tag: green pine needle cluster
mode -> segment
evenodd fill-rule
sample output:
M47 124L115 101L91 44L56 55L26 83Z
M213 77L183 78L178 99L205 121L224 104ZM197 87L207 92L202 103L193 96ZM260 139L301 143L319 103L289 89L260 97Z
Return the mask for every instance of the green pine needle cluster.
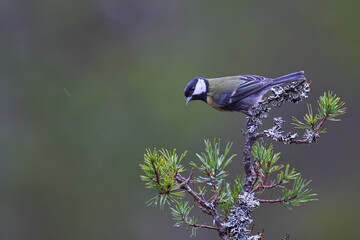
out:
M236 155L229 155L232 144L228 143L222 153L220 150L220 140L214 141L205 140L205 153L198 154L196 155L200 163L189 162L191 166L199 171L201 175L194 177L190 176L188 180L181 176L185 169L181 164L186 152L178 156L175 150L171 151L162 149L161 151L147 149L144 158L144 164L140 164L141 169L146 173L140 177L145 183L145 187L158 193L146 203L149 205L158 206L162 209L165 204L174 205L171 209L172 214L176 222L174 226L179 226L185 224L195 229L204 226L197 224L199 217L190 217L190 212L193 207L187 202L182 201L184 194L183 186L186 180L195 186L193 192L200 198L206 200L210 207L220 211L222 217L225 219L236 202L242 191L244 177L237 177L233 186L225 182L225 179L228 174L226 169Z
M226 220L228 216L230 212L230 211L236 203L241 193L242 193L245 176L237 176L235 180L234 187L233 185L232 189L230 183L224 183L224 185L220 192L219 203L219 209Z
M346 108L344 107L345 103L341 101L339 97L338 97L329 90L328 93L324 93L324 95L319 97L318 104L318 113L314 115L311 104L307 105L308 109L308 113L306 113L304 117L304 122L301 121L294 117L293 118L294 124L296 128L301 129L308 130L312 130L316 131L320 133L324 133L326 129L320 130L325 120L336 121L341 121L338 117L346 113Z
M302 179L300 175L294 180L294 181L292 189L284 189L281 193L281 195L280 200L282 205L289 209L293 206L299 206L301 202L302 203L303 203L316 200L318 200L311 197L313 197L317 195L318 194L311 193L312 190L306 187L310 184L311 180Z
M186 152L178 156L175 150L171 152L167 150L162 149L159 151L155 149L152 151L148 148L144 157L144 164L140 164L141 169L144 171L145 175L141 175L141 180L145 181L146 188L159 192L156 196L150 199L146 204L155 206L159 205L162 209L166 203L168 204L184 197L184 191L179 191L181 185L175 179L175 175L184 171L184 169L181 163L182 159L186 156Z
M252 152L252 154L255 159L257 159L257 161L260 167L259 171L262 177L266 175L270 176L273 172L275 172L283 168L283 165L275 165L275 163L279 160L280 156L280 153L273 154L273 147L271 144L268 148L258 143L253 147Z
M176 208L170 208L173 216L173 219L177 222L173 225L177 227L178 227L184 224L184 220L193 224L196 224L198 221L198 219L193 218L189 219L189 216L188 218L190 212L193 208L195 206L189 206L189 202L185 201L187 202L180 202L174 207Z
M258 197L267 189L284 188L281 193L280 197L278 199L270 200L264 200L264 202L278 202L291 210L291 206L299 206L300 203L316 200L316 199L311 198L317 195L312 193L311 194L311 189L306 188L311 181L309 181L302 179L300 173L297 173L294 168L291 171L288 163L285 167L283 164L278 165L276 164L280 157L280 153L274 153L272 145L268 147L258 143L252 148L252 154L256 162L257 180L253 187L253 191L258 194ZM293 185L292 189L286 189L284 185L291 181L293 181ZM273 173L277 173L276 178L272 178Z
M175 227L179 227L185 224L187 225L187 229L188 231L191 227L191 236L195 236L196 235L196 231L201 225L198 226L197 224L201 215L200 213L197 217L194 216L190 217L190 212L193 208L195 206L190 206L188 201L185 202L177 202L177 203L174 208L171 207L170 209L173 216L173 220L175 220L176 221L174 225Z
M218 188L221 184L223 179L228 175L225 169L231 162L236 155L234 154L227 158L228 153L229 154L232 144L228 143L225 149L224 154L220 154L220 139L217 143L214 139L213 145L209 140L205 140L205 149L206 153L196 154L202 165L198 165L194 162L190 162L190 165L199 170L204 176L200 176L200 181L204 181L210 183L214 183Z

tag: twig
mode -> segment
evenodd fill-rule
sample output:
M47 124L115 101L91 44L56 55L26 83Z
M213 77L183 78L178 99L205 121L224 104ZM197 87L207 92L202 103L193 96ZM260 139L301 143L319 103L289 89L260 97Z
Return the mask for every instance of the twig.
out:
M271 185L265 185L261 187L264 189L271 189L279 186L284 182L282 181L279 182Z
M274 139L285 138L287 137L283 135L277 135L270 133L261 132L254 135L257 139L259 138L266 137ZM304 139L292 139L288 142L291 144L310 144L308 140ZM316 133L318 132L316 131L315 131Z
M213 197L211 198L215 198L212 201L213 204L216 205L218 200L219 195L218 188L215 184L210 173L206 168L205 171L207 175L210 179L210 181L214 190L215 193Z
M193 176L194 168L192 168L189 176L185 181L185 183L190 183L191 180Z
M152 162L152 166L155 173L156 181L156 183L160 186L161 186L160 182L160 178L157 170L155 166L155 164L156 163Z
M296 196L298 195L295 195L287 199L256 199L261 203L278 203L287 202L292 200L298 197Z
M194 199L200 205L198 205L201 210L205 213L212 216L216 225L218 229L219 235L222 239L228 239L226 238L227 232L227 228L223 226L223 222L221 218L217 212L213 204L206 201L201 197L194 191L192 189L186 182L185 178L184 178L179 174L175 175L175 180L182 186L179 188L185 189Z
M318 132L322 126L325 122L329 116L327 115L322 118L320 123L318 124L317 128Z
M210 229L219 231L220 229L216 227L205 225L194 224L187 221L185 217L184 217L182 213L181 216L184 222L188 225L192 227L201 228Z
M310 144L306 139L302 139L300 140L291 140L290 144Z

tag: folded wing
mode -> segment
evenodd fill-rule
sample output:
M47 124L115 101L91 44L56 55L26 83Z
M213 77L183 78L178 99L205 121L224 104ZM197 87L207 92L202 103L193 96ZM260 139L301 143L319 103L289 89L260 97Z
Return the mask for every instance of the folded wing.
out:
M223 78L209 79L211 82L211 86L215 87L223 91L213 91L217 93L211 95L213 101L218 105L223 106L234 103L243 99L254 93L261 91L270 84L271 84L272 80L261 76L251 75L242 75L238 76L228 77Z

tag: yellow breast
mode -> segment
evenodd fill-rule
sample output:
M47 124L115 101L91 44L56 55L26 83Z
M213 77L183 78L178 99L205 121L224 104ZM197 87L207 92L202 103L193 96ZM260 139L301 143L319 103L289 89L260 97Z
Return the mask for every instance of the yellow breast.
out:
M221 106L214 103L214 102L211 96L207 96L207 104L219 111L223 111L225 110L221 109Z

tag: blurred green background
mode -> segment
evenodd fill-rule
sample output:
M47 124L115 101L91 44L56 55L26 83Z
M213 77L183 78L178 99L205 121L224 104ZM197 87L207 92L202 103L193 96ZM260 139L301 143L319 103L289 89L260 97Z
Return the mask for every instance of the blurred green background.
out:
M265 229L265 239L279 239L289 232L294 239L357 239L360 194L359 189L359 117L360 57L360 1L315 0L295 1L268 0L248 1L175 1L57 0L38 1L2 0L0 4L0 77L1 81L0 108L0 152L0 239L12 240L101 239L189 239L183 228L174 228L168 209L161 211L144 205L153 193L145 189L139 178L144 149L148 147L176 148L180 152L189 150L185 163L195 159L195 153L203 150L203 138L221 138L223 143L234 142L233 152L241 155L245 118L243 114L218 112L198 101L185 106L184 87L193 77L216 77L241 74L255 74L273 77L305 69L307 78L312 80L312 90L307 102L315 104L319 95L328 90L333 90L347 103L348 112L340 123L326 123L328 132L318 143L307 146L286 146L274 142L274 150L282 152L281 162L290 164L303 174L304 178L313 179L311 186L318 195L319 201L305 204L290 211L278 205L263 205L253 213L256 232ZM291 115L301 117L306 111L306 103L296 105L288 104L273 111L265 126L270 126L272 116L284 116L289 124ZM199 230L195 239L218 239L216 232ZM232 166L231 174L242 172L241 158L237 157Z

